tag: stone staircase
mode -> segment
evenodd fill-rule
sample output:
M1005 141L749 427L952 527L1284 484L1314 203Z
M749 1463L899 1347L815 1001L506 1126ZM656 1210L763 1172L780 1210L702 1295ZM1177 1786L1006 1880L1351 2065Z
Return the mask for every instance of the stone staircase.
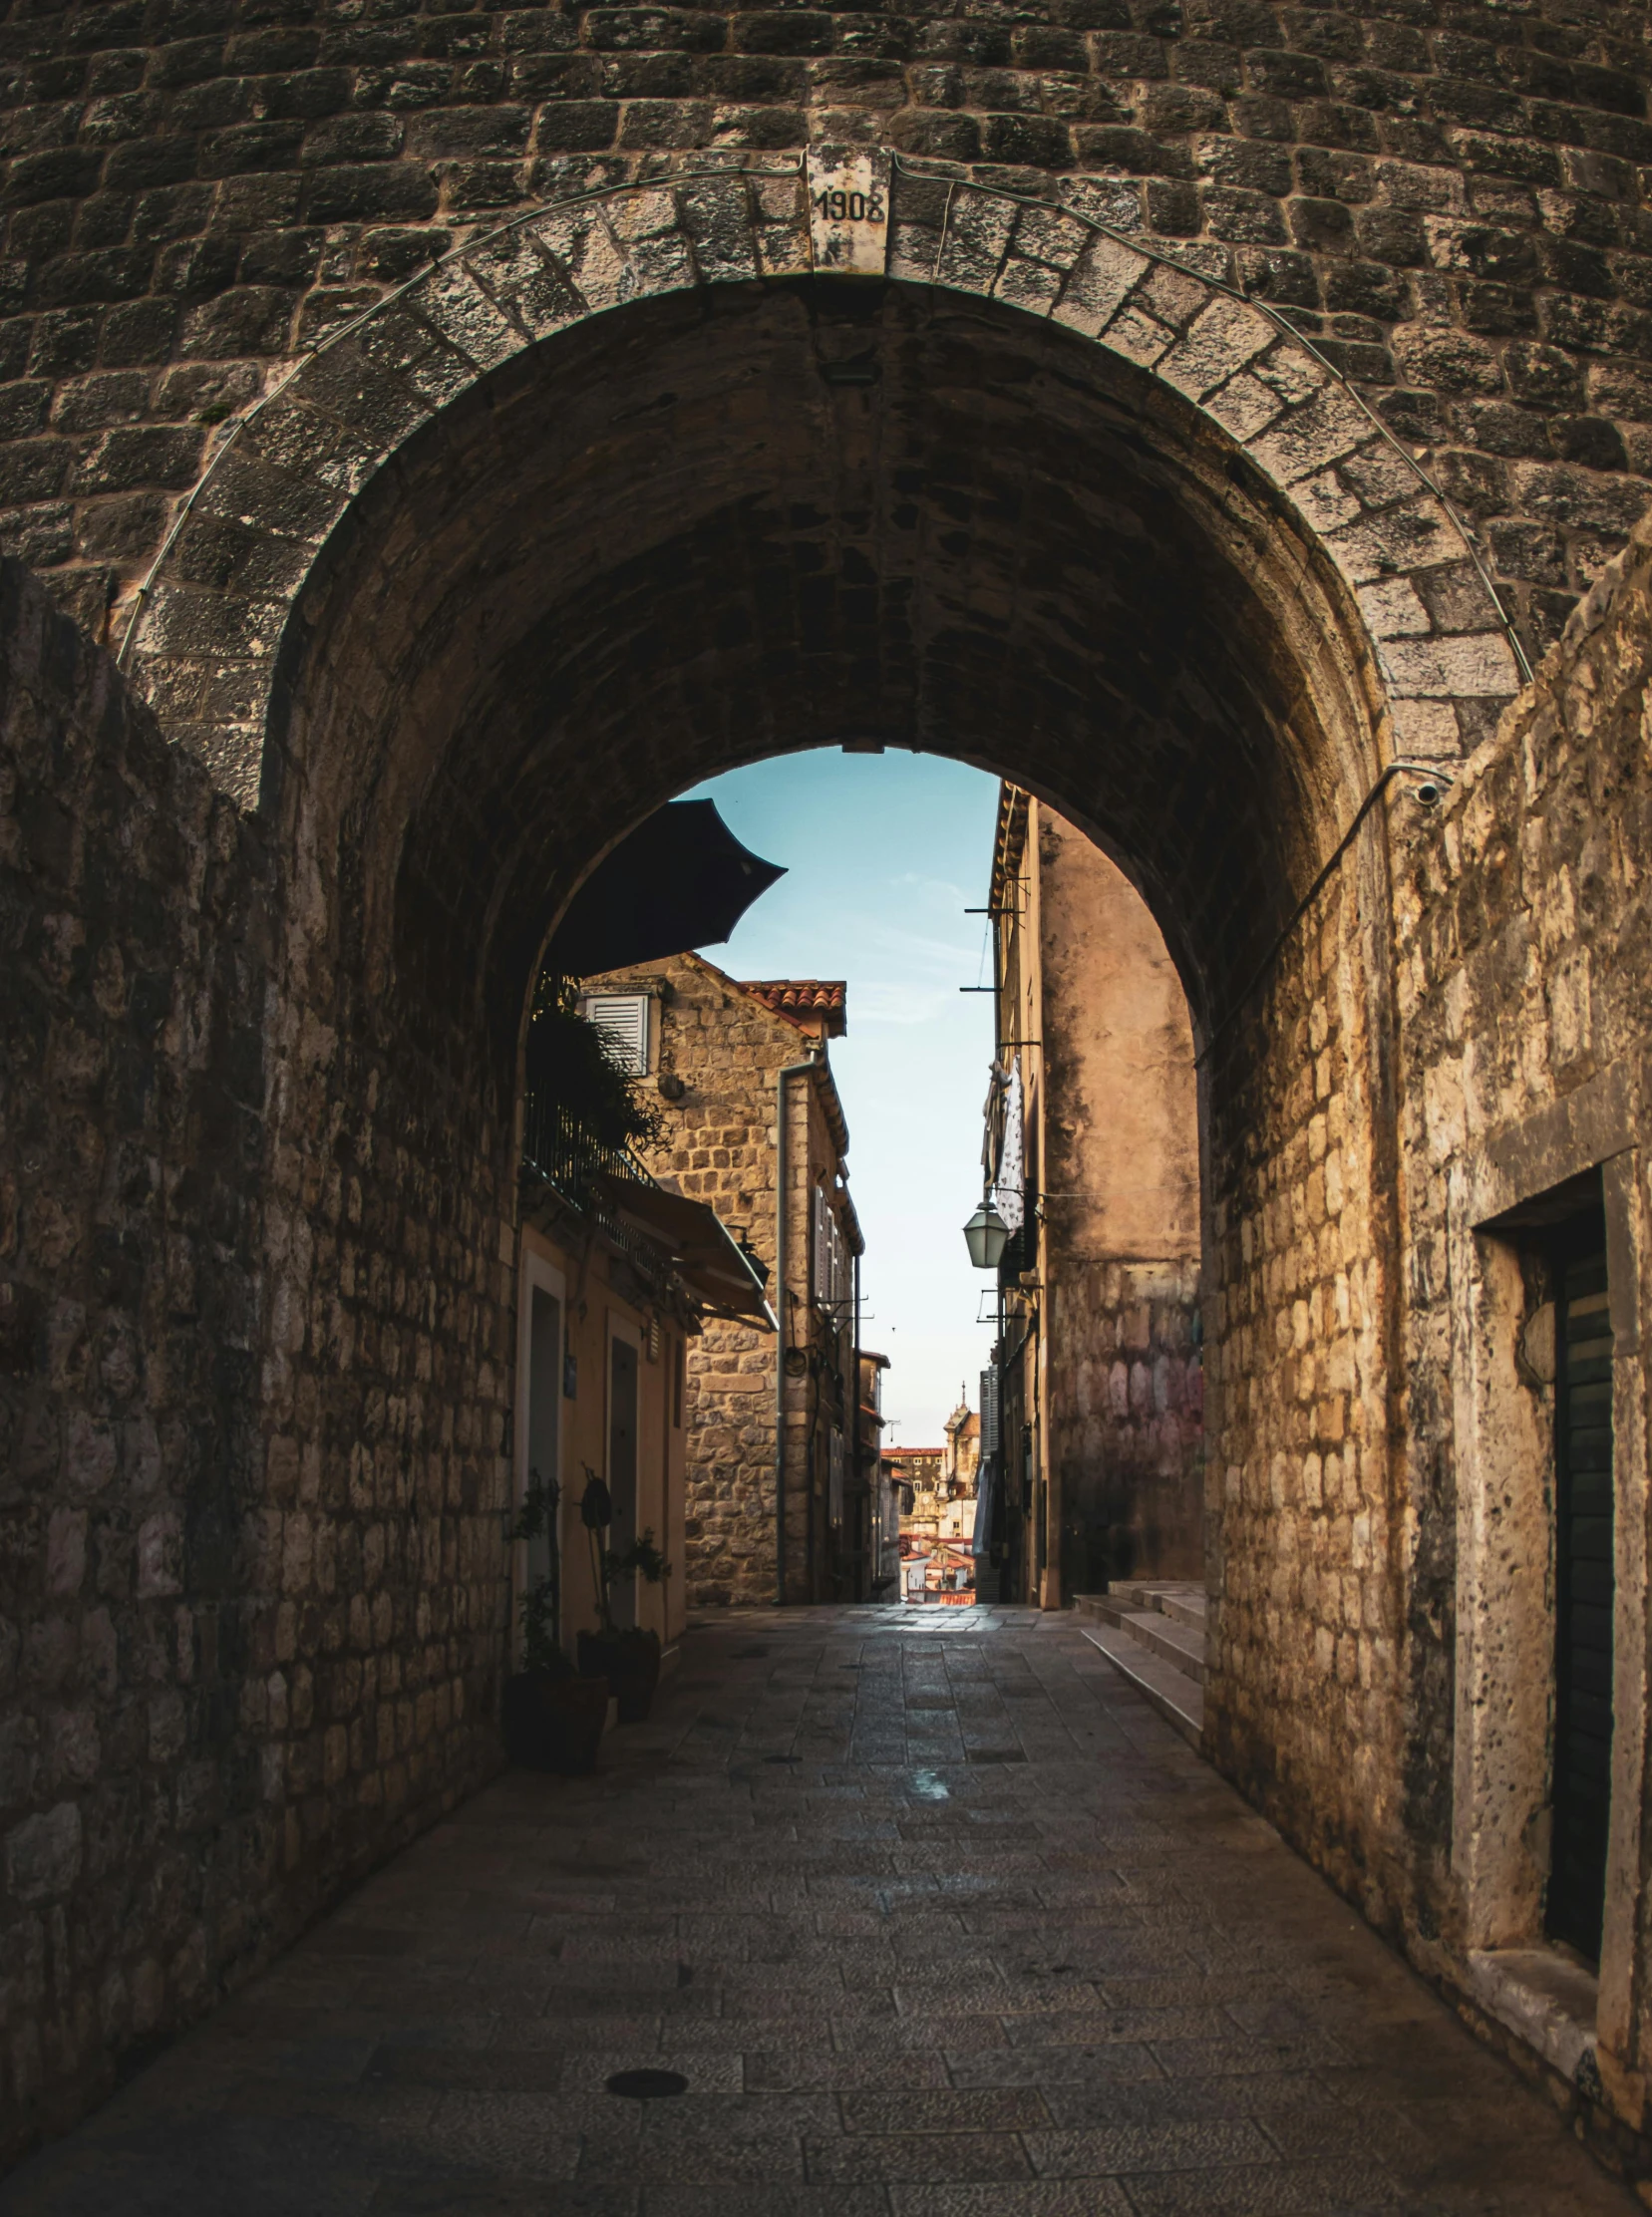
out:
M1074 1604L1083 1634L1138 1688L1156 1711L1196 1747L1202 1737L1206 1602L1203 1586L1188 1582L1113 1581L1104 1594L1075 1595Z

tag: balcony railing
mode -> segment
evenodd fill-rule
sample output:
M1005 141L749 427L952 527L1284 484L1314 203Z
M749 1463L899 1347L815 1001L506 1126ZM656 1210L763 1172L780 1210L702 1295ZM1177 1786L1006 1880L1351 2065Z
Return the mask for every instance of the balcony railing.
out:
M529 1092L524 1108L523 1177L541 1179L562 1200L641 1267L656 1275L670 1272L670 1256L637 1227L622 1218L602 1180L606 1178L658 1190L657 1182L634 1153L600 1143L568 1108Z

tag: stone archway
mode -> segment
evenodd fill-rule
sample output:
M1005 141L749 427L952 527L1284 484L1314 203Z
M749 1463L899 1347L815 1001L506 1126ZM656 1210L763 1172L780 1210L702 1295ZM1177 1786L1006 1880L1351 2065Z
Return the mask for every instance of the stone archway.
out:
M893 166L884 283L816 269L803 170L780 160L667 176L533 212L406 286L314 354L219 446L146 585L124 659L177 747L168 773L241 874L198 933L234 985L232 1025L183 1011L178 1055L197 1054L228 1162L207 1207L174 1181L237 1298L204 1321L226 1412L207 1515L183 1478L146 1521L146 1602L168 1606L212 1550L214 1633L188 1701L218 1747L241 1892L277 1935L469 1785L494 1757L518 1050L526 987L555 913L605 843L691 779L783 748L864 736L963 755L1047 796L1123 861L1160 919L1203 1039L1212 1401L1213 1751L1324 1868L1383 1915L1404 1914L1429 1848L1408 1832L1406 1742L1440 1646L1408 1652L1407 1480L1396 1384L1402 1343L1391 870L1425 835L1404 764L1452 762L1516 682L1515 654L1453 513L1346 386L1277 316L1068 210ZM214 1971L250 1946L227 1914L194 1951Z
M752 168L732 164L577 195L513 220L407 283L335 333L254 409L228 426L140 591L121 656L176 734L206 758L221 788L249 804L258 788L283 617L354 497L412 436L481 379L555 334L619 306L710 287L784 281L816 273L808 165L834 176L836 156L816 156ZM1436 758L1462 751L1457 704L1507 700L1528 670L1471 538L1415 457L1282 314L1081 212L917 168L885 155L853 158L888 197L886 232L853 272L998 301L1086 337L1186 400L1219 447L1241 456L1357 602L1394 751Z
M411 284L311 358L233 437L190 498L144 594L127 663L171 732L264 826L274 860L261 1431L314 1480L336 1533L395 1528L396 1608L426 1609L422 1517L475 1575L443 1577L444 1607L480 1623L507 1383L516 1063L526 993L547 929L591 861L635 819L693 779L786 748L862 736L961 755L1044 794L1124 862L1164 927L1203 1040L1213 1402L1214 1743L1223 1762L1338 1876L1407 1858L1396 1815L1406 1702L1397 1438L1388 1420L1399 1337L1390 857L1422 820L1397 770L1451 760L1517 680L1514 649L1453 512L1334 372L1278 318L1071 213L893 167L884 283L818 268L803 169L780 163L659 179L534 213ZM1348 1519L1282 1529L1283 1471L1327 1467ZM479 1643L431 1667L456 1719L488 1709ZM1335 1675L1350 1576L1372 1638L1358 1698ZM347 1775L325 1809L324 1864L373 1827ZM1275 1598L1282 1550L1307 1551L1315 1606L1283 1619ZM317 1308L317 1255L342 1288Z

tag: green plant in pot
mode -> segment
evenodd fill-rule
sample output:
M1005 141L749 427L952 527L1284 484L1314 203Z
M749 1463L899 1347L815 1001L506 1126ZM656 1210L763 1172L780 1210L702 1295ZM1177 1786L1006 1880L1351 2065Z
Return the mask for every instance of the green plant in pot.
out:
M620 1723L642 1722L649 1714L660 1673L661 1645L658 1633L638 1627L616 1627L612 1610L613 1581L634 1572L656 1585L671 1575L671 1567L655 1544L652 1528L646 1528L630 1547L617 1551L605 1544L612 1517L612 1502L607 1484L586 1464L586 1487L580 1503L581 1518L590 1536L600 1629L577 1636L581 1672L604 1675L616 1698Z
M523 1668L506 1679L502 1692L501 1723L507 1755L513 1763L563 1774L582 1774L594 1770L609 1698L608 1680L578 1673L561 1646L559 1561L555 1538L560 1489L555 1481L541 1481L535 1472L517 1514L505 1533L507 1543L530 1542L547 1535L551 1540L547 1572L525 1585L520 1604Z

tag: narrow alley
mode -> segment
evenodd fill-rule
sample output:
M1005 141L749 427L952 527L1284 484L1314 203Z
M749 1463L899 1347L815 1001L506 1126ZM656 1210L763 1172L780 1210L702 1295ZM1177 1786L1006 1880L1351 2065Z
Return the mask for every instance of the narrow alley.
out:
M693 1630L650 1723L610 1736L593 1778L507 1773L374 1877L270 1971L0 2187L4 2217L186 2211L193 2217L1159 2217L1405 2211L1412 2217L1602 2217L1636 2205L1587 2158L1548 2103L1466 2030L1102 1658L1069 1617L1024 1610L732 1610ZM608 2089L617 2073L652 2072L650 2099Z

